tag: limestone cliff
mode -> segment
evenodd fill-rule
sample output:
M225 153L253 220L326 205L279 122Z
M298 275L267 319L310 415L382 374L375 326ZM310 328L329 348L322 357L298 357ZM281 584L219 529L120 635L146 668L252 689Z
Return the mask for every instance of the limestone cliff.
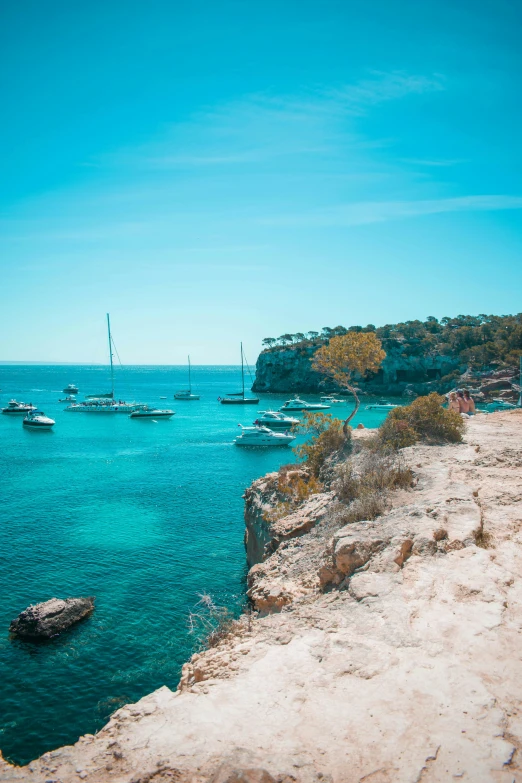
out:
M371 377L357 379L357 384L369 392L377 394L400 395L409 387L416 393L445 390L448 384L440 384L440 378L456 370L465 371L465 365L461 365L458 358L445 355L418 356L408 354L406 346L391 340L388 346L384 340L384 345L387 355L379 372ZM333 385L312 369L312 359L320 343L305 342L292 346L278 347L263 351L259 356L256 365L256 375L253 390L257 392L302 392L321 393L336 389Z
M117 711L100 733L82 737L76 745L48 753L23 769L0 763L0 781L124 783L358 783L446 783L456 779L473 783L511 783L522 780L519 755L522 744L522 662L520 652L522 617L522 411L478 416L468 422L463 444L413 447L404 451L417 480L414 487L396 492L390 509L376 520L341 525L333 512L337 499L318 495L275 523L268 522L274 484L269 476L253 484L246 498L250 557L249 591L259 615L239 620L213 648L194 656L185 666L177 693L165 688ZM321 512L311 511L314 498Z

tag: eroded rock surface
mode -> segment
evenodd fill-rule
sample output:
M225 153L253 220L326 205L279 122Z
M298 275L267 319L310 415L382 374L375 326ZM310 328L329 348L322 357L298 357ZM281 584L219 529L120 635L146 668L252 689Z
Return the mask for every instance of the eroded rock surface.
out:
M26 640L48 639L58 635L93 612L95 599L91 597L81 597L64 599L53 598L45 602L30 606L11 622L9 629L10 633Z
M86 735L73 746L48 753L23 769L0 764L1 781L124 783L189 783L291 783L447 783L454 780L472 783L512 783L521 781L522 707L522 413L517 411L471 419L463 445L411 448L406 455L419 480L414 489L397 492L390 512L377 520L332 528L326 515L308 531L285 540L251 571L252 590L283 597L256 619L246 618L216 647L193 657L185 666L178 692L164 688L117 711L97 737ZM321 568L331 568L332 578L321 580Z

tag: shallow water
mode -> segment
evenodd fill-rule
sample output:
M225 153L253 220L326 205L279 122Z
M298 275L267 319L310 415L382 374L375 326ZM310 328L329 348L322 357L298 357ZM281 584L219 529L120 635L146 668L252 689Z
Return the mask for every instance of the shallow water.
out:
M243 492L253 479L295 458L289 449L251 450L234 447L238 423L250 424L258 410L279 406L289 395L263 395L259 406L221 406L216 397L238 389L239 371L236 367L193 367L193 386L202 396L201 401L173 401L173 391L186 386L185 367L131 367L116 372L117 396L176 410L173 420L130 420L128 416L65 413L61 389L73 381L84 395L108 390L107 367L34 366L0 366L1 408L13 397L36 404L57 422L52 432L32 432L22 427L22 417L0 415L0 691L0 747L6 758L24 764L47 750L74 742L81 734L98 730L121 704L134 701L162 685L176 688L182 666L197 642L188 630L187 617L203 592L211 594L216 603L238 613L244 603ZM26 606L52 597L96 595L96 609L92 617L56 640L36 645L9 639L8 624ZM376 427L386 414L362 410L356 421ZM331 409L342 417L348 409L344 404Z

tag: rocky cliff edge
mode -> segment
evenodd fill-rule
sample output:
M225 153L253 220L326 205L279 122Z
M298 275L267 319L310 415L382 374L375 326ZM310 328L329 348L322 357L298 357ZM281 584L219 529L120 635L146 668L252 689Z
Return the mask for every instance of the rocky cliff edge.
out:
M335 498L315 496L289 518L266 524L260 510L267 501L267 478L255 483L247 496L247 533L251 537L249 593L260 614L243 618L221 643L187 662L177 693L165 688L117 711L97 736L85 735L76 745L49 752L23 769L0 764L1 781L152 783L191 781L222 783L288 783L292 781L364 783L446 783L451 780L499 783L521 781L522 699L522 412L478 416L469 422L464 444L408 449L407 458L416 475L416 487L396 493L389 513L373 521L332 528L326 509Z

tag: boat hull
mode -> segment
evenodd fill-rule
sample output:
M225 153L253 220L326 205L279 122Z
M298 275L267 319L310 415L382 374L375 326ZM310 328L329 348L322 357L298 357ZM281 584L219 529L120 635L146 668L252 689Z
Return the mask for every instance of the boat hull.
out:
M145 412L135 411L130 414L130 418L137 419L156 419L160 418L165 419L170 419L176 413L173 411L167 411L169 412L161 411L157 411Z
M284 447L288 446L293 442L294 438L284 439L267 439L267 441L259 442L249 442L240 437L234 441L236 446L246 447L251 448L259 448Z
M29 429L37 430L41 430L50 429L54 426L55 422L49 423L31 421L27 421L23 420L23 426Z
M179 396L175 394L174 394L174 398L178 401L188 401L199 400L201 395Z
M255 404L259 404L259 398L246 398L230 399L224 398L220 400L221 404L236 405Z

